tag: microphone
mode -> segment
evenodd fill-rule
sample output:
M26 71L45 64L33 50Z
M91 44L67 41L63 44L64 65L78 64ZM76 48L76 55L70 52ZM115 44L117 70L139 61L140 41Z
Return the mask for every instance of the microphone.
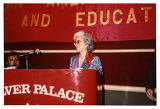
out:
M40 50L39 49L35 49L35 50L30 52L19 55L19 57L29 56L32 55L36 55L40 54Z

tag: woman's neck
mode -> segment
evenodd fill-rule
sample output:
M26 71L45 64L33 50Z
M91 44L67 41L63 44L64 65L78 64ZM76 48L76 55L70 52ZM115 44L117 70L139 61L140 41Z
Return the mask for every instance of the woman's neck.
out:
M79 61L79 69L81 67L87 53L87 51L82 51L84 52L80 52Z
M87 53L87 51L84 51L80 52L80 58L84 59Z

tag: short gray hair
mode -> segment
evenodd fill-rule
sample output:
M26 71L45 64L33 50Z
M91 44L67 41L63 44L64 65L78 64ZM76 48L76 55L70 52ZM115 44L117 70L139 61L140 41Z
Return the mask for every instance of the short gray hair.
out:
M84 42L87 46L88 44L88 50L89 52L93 50L94 49L94 45L92 37L90 34L86 33L84 31L80 31L75 33L73 38L74 38L75 41L78 36L83 36Z

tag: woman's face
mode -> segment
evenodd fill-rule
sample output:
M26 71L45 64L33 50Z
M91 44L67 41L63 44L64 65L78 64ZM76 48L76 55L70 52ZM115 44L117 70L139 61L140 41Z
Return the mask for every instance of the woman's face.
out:
M75 41L74 44L78 53L79 52L87 51L88 44L87 46L84 42L83 36L78 36Z

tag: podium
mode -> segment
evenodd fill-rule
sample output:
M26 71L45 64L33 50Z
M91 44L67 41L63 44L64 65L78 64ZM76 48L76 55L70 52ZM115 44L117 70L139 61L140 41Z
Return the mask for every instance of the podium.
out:
M31 69L27 70L23 69L15 69L13 70L4 70L4 104L7 105L27 105L25 104L34 105L96 105L97 103L97 74L96 70L88 69L71 70L69 69Z

